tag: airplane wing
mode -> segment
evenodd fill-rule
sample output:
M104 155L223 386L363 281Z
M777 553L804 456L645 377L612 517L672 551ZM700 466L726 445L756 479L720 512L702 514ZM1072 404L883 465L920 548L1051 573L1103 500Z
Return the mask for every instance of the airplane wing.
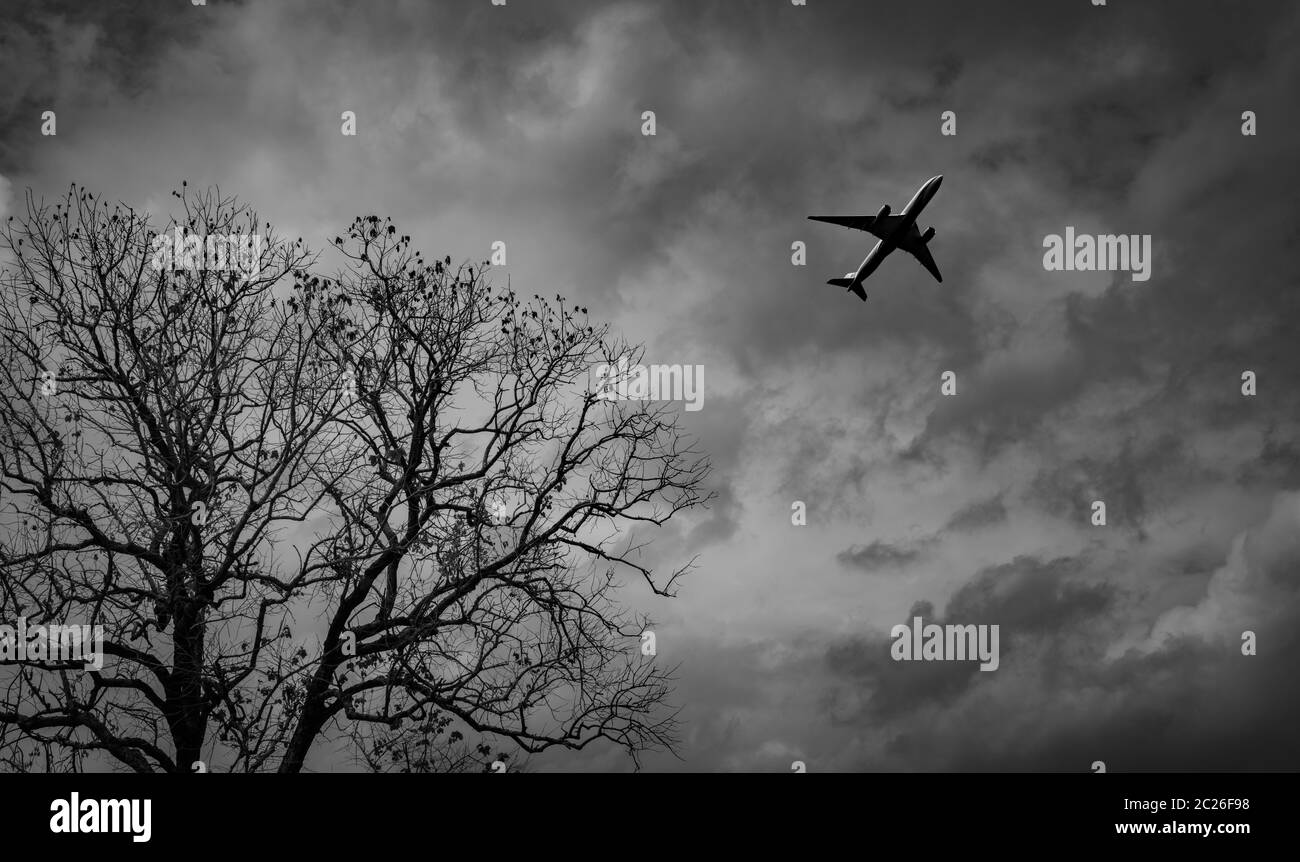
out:
M936 263L928 248L928 244L921 240L919 233L914 226L911 234L898 243L898 247L915 257L922 266L933 275L936 280L942 284L943 280Z
M903 217L899 215L889 215L882 218L875 216L808 216L810 220L820 221L858 230L868 232L881 239L887 238L897 226Z

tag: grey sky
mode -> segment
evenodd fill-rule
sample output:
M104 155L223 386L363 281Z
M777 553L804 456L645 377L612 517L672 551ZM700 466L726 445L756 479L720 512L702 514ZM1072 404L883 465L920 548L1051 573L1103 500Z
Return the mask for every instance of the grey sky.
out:
M51 199L75 181L109 197L165 211L170 188L215 184L249 202L282 233L324 245L360 213L388 214L430 254L483 259L503 239L516 291L569 296L647 347L646 361L705 365L704 409L682 418L714 460L715 507L662 532L646 553L669 564L700 556L675 601L626 596L657 619L659 660L679 665L683 758L649 757L647 769L786 771L799 758L812 770L1025 770L1244 769L1300 769L1294 726L1300 710L1290 666L1300 628L1300 420L1295 116L1300 8L1285 2L913 2L881 12L859 2L585 2L208 3L177 2L142 10L129 3L4 4L0 56L0 216L14 211L27 187ZM899 253L871 277L866 305L823 282L856 266L871 244L866 236L804 220L811 213L872 214L886 201L897 209L933 174L945 183L922 217L944 284ZM889 629L919 609L937 621L1001 625L1001 667L890 661ZM1044 272L1042 238L1070 225L1082 232L1152 234L1153 274ZM630 769L625 756L603 749L538 758L541 769ZM1107 501L1108 526L1089 524L1091 501ZM958 396L939 396L942 371L957 372ZM357 137L339 134L341 111L357 112ZM1242 397L1240 373L1255 371L1260 394ZM958 135L940 135L940 113L956 111ZM40 136L44 110L57 112L58 136ZM1241 655L1241 633L1256 631L1259 655ZM640 135L642 111L656 111L657 136ZM1257 112L1258 135L1240 134L1242 111ZM807 503L808 526L790 524L793 501ZM793 241L807 242L807 266L791 265Z

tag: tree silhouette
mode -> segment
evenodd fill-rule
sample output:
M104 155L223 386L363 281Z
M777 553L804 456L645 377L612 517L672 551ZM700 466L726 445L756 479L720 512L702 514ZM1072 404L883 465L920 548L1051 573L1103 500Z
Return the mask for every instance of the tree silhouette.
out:
M139 771L302 769L320 739L354 746L370 765L377 747L493 738L531 753L611 740L632 754L674 743L675 721L665 703L671 676L635 649L647 621L616 602L616 590L631 579L667 596L686 566L660 577L642 562L640 528L653 530L675 514L708 502L701 485L709 470L664 405L600 400L587 384L591 366L641 355L574 306L493 289L482 266L425 260L388 219L359 218L333 244L340 268L327 278L302 240L283 240L243 205L216 192L174 191L182 209L163 237L261 237L252 269L182 258L158 268L159 239L146 216L76 188L52 208L28 198L26 216L5 223L0 244L7 252L0 307L0 620L104 625L104 667L97 671L31 661L0 666L0 744L41 750L48 768L71 769L90 753ZM453 753L424 759L423 770L465 766Z

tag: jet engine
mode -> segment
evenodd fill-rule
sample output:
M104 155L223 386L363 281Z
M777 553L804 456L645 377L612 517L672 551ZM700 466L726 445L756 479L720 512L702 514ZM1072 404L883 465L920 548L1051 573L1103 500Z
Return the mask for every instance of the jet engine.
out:
M922 234L921 239L922 242L927 243L935 236L936 230L932 225Z
M889 204L883 204L876 218L882 219L886 218L890 213L891 210Z

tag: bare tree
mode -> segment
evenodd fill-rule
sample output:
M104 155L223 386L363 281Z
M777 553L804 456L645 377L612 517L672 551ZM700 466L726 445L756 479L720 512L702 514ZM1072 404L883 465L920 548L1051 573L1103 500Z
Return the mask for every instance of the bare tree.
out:
M91 751L138 771L190 771L198 760L222 769L299 771L322 738L367 749L417 736L432 744L471 734L494 736L529 753L611 739L632 753L673 743L674 716L665 707L669 676L634 649L647 620L627 612L614 595L630 574L667 596L682 568L660 579L641 560L637 527L655 528L680 511L703 504L707 465L681 436L669 408L599 399L587 384L592 365L638 354L588 322L584 310L494 290L479 267L424 260L387 220L359 218L335 244L345 265L333 278L322 277L304 243L280 240L246 208L215 193L176 192L184 212L158 236L143 215L75 189L53 209L34 202L0 234L9 259L0 300L0 617L104 625L104 669L86 672L51 662L9 663L0 702L1 739L55 752L52 768L69 768ZM260 237L243 268L223 265L209 237ZM179 247L169 266L158 263L169 242ZM457 730L428 734L450 719Z
M418 723L411 723L397 729L379 725L356 724L348 733L355 745L356 756L366 769L374 772L423 773L528 772L528 761L517 762L509 750L494 750L489 743L481 740L476 742L456 727L457 721L447 713L437 712Z

